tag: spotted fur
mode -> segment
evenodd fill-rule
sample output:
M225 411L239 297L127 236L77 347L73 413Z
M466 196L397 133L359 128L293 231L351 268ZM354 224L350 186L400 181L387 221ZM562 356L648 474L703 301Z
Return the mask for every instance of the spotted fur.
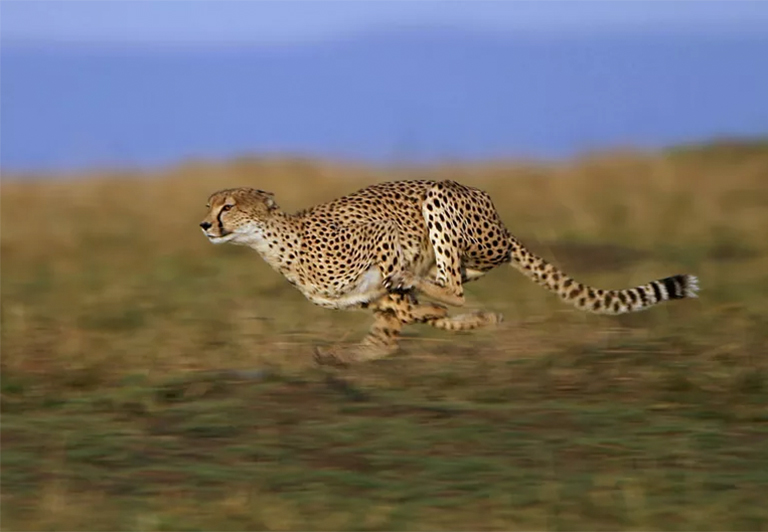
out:
M209 213L200 225L211 242L247 245L257 250L267 263L293 283L311 302L332 309L365 308L374 312L375 320L370 333L360 344L317 350L319 362L340 363L382 357L396 350L402 326L422 322L445 330L465 330L499 323L503 317L495 313L479 312L449 317L445 305L460 306L464 304L463 284L477 279L499 265L508 263L579 310L607 314L618 314L645 309L667 300L696 297L698 279L691 275L676 275L624 290L603 290L579 283L554 266L526 249L504 226L487 192L451 181L418 181L384 182L291 215L280 209L271 193L249 188L220 190L209 197ZM443 304L418 302L420 294Z

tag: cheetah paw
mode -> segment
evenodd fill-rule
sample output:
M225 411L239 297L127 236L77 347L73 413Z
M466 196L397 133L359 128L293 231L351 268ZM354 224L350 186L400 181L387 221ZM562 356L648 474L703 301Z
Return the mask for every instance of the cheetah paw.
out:
M336 351L338 350L331 347L323 347L317 346L314 350L314 360L318 365L322 365L340 368L344 368L349 366L349 363L337 355Z
M503 314L487 311L476 311L475 315L489 325L496 325L501 323L505 320Z

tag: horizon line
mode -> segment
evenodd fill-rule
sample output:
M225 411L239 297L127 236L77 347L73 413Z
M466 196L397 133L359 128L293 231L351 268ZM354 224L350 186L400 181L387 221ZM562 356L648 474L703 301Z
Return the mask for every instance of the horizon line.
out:
M441 37L469 38L500 41L527 40L532 42L543 41L553 42L573 39L634 38L713 38L733 40L768 40L768 33L757 28L752 31L748 31L720 28L715 31L701 27L685 28L669 26L657 26L653 28L601 28L597 31L593 28L570 28L566 30L519 29L511 30L461 27L457 24L420 24L409 25L384 25L379 27L350 30L339 34L298 38L221 38L191 39L184 37L161 39L132 39L120 37L106 39L85 37L75 39L58 37L42 38L14 38L0 37L0 50L8 48L43 49L49 47L83 48L96 46L109 49L192 49L262 48L280 49L343 44L370 39L422 36Z

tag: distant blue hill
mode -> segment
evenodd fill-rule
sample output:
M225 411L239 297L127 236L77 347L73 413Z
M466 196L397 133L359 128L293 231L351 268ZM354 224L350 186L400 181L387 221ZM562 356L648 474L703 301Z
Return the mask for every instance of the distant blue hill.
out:
M650 148L723 137L768 135L768 36L744 38L676 36L590 36L549 39L480 36L441 30L374 34L335 43L232 49L113 49L90 46L36 47L4 44L0 53L0 163L4 171L69 170L98 166L147 166L172 163L188 158L223 158L248 154L290 154L382 162L466 160L523 157L550 158L616 146Z

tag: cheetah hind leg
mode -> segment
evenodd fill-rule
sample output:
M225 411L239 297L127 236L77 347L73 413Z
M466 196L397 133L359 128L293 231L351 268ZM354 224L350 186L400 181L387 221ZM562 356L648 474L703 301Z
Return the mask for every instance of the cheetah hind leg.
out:
M444 317L432 319L425 322L438 329L453 331L463 331L492 326L503 322L503 314L485 311L474 311L476 312L467 313L454 316Z
M443 305L429 302L425 303L420 303L412 292L407 294L390 294L378 303L380 309L388 309L394 312L402 325L409 325L415 323L424 323L440 329L453 331L468 330L495 325L503 321L503 315L498 313L483 311L476 311L448 317L448 309Z

